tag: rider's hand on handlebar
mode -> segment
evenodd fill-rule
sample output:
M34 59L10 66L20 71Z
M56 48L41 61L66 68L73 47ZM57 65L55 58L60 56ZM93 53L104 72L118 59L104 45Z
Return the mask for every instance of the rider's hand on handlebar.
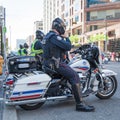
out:
M70 54L74 53L75 54L80 53L80 51L81 50L77 49L71 52L70 53Z

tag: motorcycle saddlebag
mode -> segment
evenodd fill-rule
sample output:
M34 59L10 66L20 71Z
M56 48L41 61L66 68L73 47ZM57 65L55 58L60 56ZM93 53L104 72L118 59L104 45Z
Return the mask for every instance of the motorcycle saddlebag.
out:
M37 62L35 57L33 56L16 56L14 57L10 58L9 57L8 64L9 73L23 73L28 71L32 71L37 69Z

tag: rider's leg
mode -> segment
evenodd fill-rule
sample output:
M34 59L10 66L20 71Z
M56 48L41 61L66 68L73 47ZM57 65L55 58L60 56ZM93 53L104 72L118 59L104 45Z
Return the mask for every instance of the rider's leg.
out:
M88 112L96 110L95 109L93 106L86 105L84 101L83 102L82 93L79 91L81 91L80 88L80 84L78 83L73 85L72 84L72 88L74 96L76 103L76 110L79 111L83 111Z
M85 103L83 100L81 91L80 86L80 79L77 73L67 65L65 64L60 64L59 68L57 70L60 74L67 78L72 86L73 94L75 99L76 105L76 110L79 111L83 111L88 112L93 111L96 109L92 106L90 106L86 104Z

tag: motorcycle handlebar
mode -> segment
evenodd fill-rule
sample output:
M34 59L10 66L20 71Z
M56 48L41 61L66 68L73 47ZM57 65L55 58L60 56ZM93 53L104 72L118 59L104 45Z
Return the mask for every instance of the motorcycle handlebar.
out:
M70 54L74 53L75 54L80 53L78 54L82 54L84 50L83 51L81 47L80 47L75 50L71 52L70 53Z
M77 53L81 54L81 51L78 49L75 50L69 53L72 54L72 53L77 54Z

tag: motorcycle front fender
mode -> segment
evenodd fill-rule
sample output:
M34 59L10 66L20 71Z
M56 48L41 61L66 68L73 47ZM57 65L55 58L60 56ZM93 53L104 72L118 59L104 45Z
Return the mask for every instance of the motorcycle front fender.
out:
M102 70L102 75L109 76L116 76L117 74L117 73L111 70L105 69Z

